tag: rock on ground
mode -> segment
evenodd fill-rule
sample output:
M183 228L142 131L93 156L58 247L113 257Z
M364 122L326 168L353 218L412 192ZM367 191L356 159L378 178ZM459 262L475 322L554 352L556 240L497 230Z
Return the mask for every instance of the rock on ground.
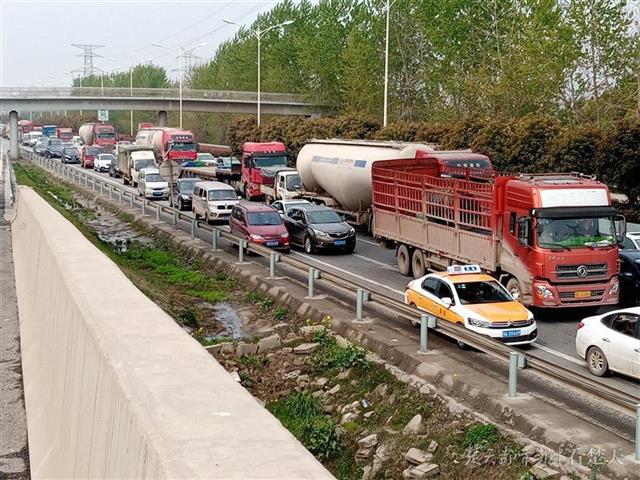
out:
M258 343L258 353L264 353L281 347L281 340L279 334L275 334L270 336L260 339Z
M293 349L293 352L297 354L310 354L316 351L319 347L319 343L304 343L300 345L299 345Z
M422 450L417 448L410 448L405 454L405 459L410 463L414 465L420 465L429 462L433 459L433 455Z
M357 442L360 448L370 448L375 447L378 443L378 441L377 434L371 434L369 435L364 437L358 440Z
M419 433L421 426L422 420L422 416L419 414L417 414L406 424L402 431L403 434L415 434Z

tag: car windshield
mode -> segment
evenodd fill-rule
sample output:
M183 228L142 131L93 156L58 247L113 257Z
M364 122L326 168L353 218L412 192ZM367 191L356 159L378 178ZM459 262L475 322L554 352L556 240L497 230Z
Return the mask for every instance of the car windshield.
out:
M193 192L195 184L198 180L178 180L177 182L177 186L178 190L182 193L189 194Z
M320 224L337 223L341 223L342 221L341 217L332 210L318 210L316 211L311 211L307 212L308 220L310 224Z
M261 157L259 156L254 158L254 165L258 167L269 167L278 166L287 167L287 159L284 155L282 156L267 156Z
M53 146L60 146L62 145L62 141L58 139L51 139L50 141L50 145Z
M162 175L156 173L152 174L148 174L146 177L146 181L147 183L154 182L162 182L166 181L160 176Z
M592 218L538 218L536 227L538 246L545 248L552 248L556 247L573 248L593 247L602 246L610 246L616 243L614 223L611 217L596 217Z
M220 190L208 190L208 200L233 200L237 199L237 195L233 189L224 189Z
M68 155L78 155L78 151L77 148L73 147L74 148L66 148L64 149L64 153Z
M109 154L102 154L98 156L98 159L102 161L108 161L110 162L114 157L113 155Z
M298 190L302 188L302 184L301 179L299 175L292 175L287 177L286 184L287 190Z
M206 153L201 153L197 154L197 159L201 161L215 161L215 159L212 154Z
M156 166L155 165L155 161L151 159L146 159L142 160L139 160L135 162L134 167L136 171L138 171L143 168Z
M196 151L196 147L195 143L174 143L172 149L172 150L177 151Z
M495 281L476 281L474 282L466 282L454 283L454 286L460 300L461 304L478 304L514 301L503 288Z
M259 212L251 212L247 213L247 221L249 225L259 226L276 225L280 225L283 223L281 218L277 212L267 211L263 211Z

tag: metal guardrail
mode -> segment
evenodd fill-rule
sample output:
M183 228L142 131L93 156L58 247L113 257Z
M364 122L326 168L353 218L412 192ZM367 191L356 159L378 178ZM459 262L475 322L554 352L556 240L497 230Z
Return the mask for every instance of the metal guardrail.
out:
M179 88L152 88L100 87L62 87L58 88L46 87L1 87L0 92L0 99L32 99L106 97L112 98L173 99L179 99ZM183 89L183 101L199 100L248 102L257 103L257 92L252 92L187 89ZM261 93L261 103L281 103L301 105L313 105L302 95L286 93L268 93Z
M104 186L108 186L111 197L114 191L119 192L120 201L124 202L125 197L129 196L129 205L133 207L135 199L141 202L142 212L152 204L156 212L157 219L161 220L161 212L170 214L175 228L179 220L191 221L191 234L194 239L196 229L211 232L213 245L217 247L217 238L224 238L234 245L244 244L246 250L270 260L270 276L274 271L274 250L258 245L251 244L219 228L208 225L199 225L197 221L177 209L161 205L138 196L114 181L98 177L53 160L42 157L29 150L21 148L23 155L45 168L57 173L86 186L90 184L95 191L99 185L104 194ZM631 415L635 415L640 401L640 396L635 396L559 365L531 354L518 351L518 355L524 358L526 367L540 375L561 385L598 397L615 405ZM500 360L508 362L514 352L512 348L491 338L466 329L443 319L437 322L435 329L444 335ZM321 279L331 285L355 294L359 291L368 291L366 285L339 276L315 265L289 256L278 254L278 261L294 269L307 273L311 276L318 272ZM376 292L368 292L368 301L374 302L393 311L410 321L419 322L422 312L388 295Z

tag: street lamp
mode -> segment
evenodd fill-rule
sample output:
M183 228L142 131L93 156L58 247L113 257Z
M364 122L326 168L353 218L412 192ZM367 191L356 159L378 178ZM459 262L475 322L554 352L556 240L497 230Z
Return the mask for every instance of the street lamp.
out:
M388 116L387 112L388 108L388 71L389 49L389 39L390 7L394 4L396 0L390 1L391 0L386 0L386 25L385 48L385 55L384 78L384 102L383 123L383 127L386 127L388 122Z
M293 23L293 20L288 20L279 24L268 27L262 30L255 28L246 27L255 35L257 40L257 125L260 126L261 114L261 39L262 35L274 29L284 27ZM222 19L223 22L228 24L242 27L246 26L227 19Z
M183 76L184 72L183 63L183 59L186 55L191 53L196 49L202 47L206 45L206 43L200 43L200 44L187 48L182 46L178 47L180 54L178 57L179 59L179 128L182 129L183 121ZM157 43L152 43L153 46L161 48L167 48L161 44Z

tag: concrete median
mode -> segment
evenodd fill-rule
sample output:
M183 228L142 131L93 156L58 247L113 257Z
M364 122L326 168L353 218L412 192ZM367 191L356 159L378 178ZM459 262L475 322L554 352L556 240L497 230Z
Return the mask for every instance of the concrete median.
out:
M12 227L19 314L32 478L280 478L332 478L331 474L191 337L154 303L144 296L106 256L90 243L77 229L29 188L20 187L16 197L17 216Z

